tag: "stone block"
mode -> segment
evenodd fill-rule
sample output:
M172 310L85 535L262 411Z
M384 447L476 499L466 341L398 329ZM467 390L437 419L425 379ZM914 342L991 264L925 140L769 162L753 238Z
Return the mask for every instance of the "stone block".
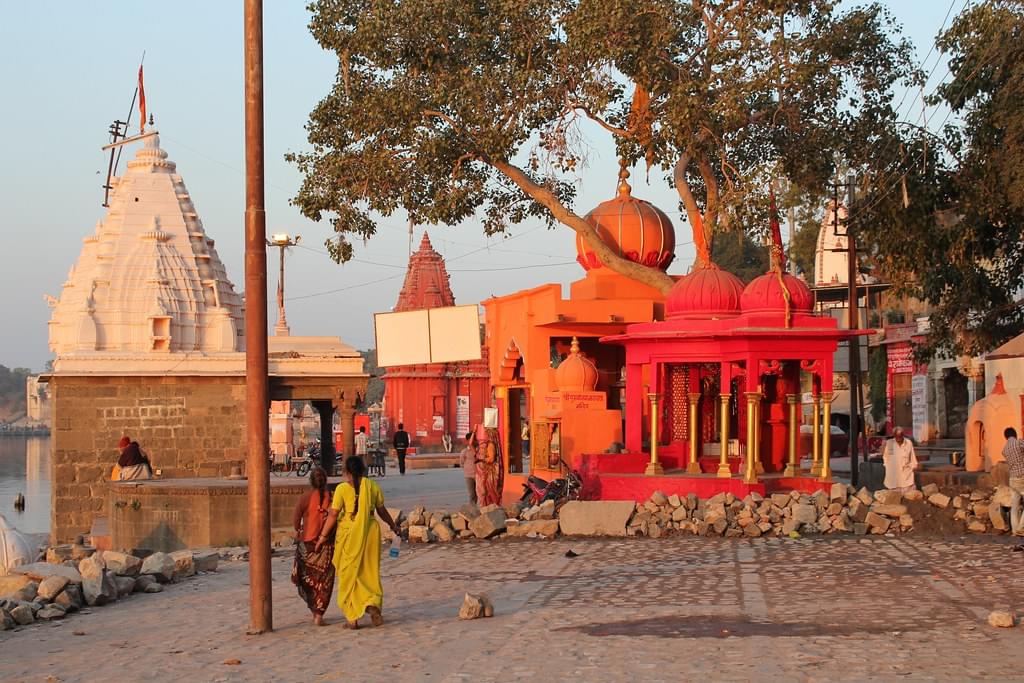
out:
M950 505L951 500L949 496L941 493L936 492L928 496L928 502L937 507L944 509Z
M831 485L829 498L831 502L837 502L841 504L845 504L848 497L848 493L846 485L841 483L835 483Z
M991 500L990 505L996 505L1008 508L1012 507L1013 490L1008 486L997 486Z
M876 502L885 505L896 505L900 503L902 499L902 495L900 491L887 489L883 489L875 492L874 496Z
M913 527L914 521L913 516L909 514L904 514L899 517L899 522L901 527L905 528L909 528Z
M1009 530L1009 526L1000 505L992 503L989 507L989 518L993 528L1000 531L1005 531Z
M115 551L104 551L102 555L103 562L108 570L119 576L129 576L133 577L138 575L142 566L142 559L126 553Z
M801 524L808 524L815 523L818 518L817 508L814 505L799 503L793 506L793 520Z
M198 550L193 553L193 558L196 572L213 572L217 571L220 557L218 551L210 549L205 550Z
M47 548L46 555L46 562L54 564L62 564L64 561L72 559L72 548L71 544L61 544L63 545L54 546Z
M483 595L474 595L466 593L458 615L460 620L469 620L493 616L494 611L493 606L488 598Z
M127 576L120 576L114 575L113 578L117 591L118 598L121 598L131 594L134 590L136 578Z
M784 508L788 506L792 502L792 498L788 494L778 493L772 493L771 496L771 500L774 505L780 508Z
M855 535L865 535L868 533L869 527L866 523L857 522L853 524L853 531Z
M439 542L451 542L455 537L455 533L451 527L445 522L438 522L431 527L432 532Z
M762 531L757 524L749 524L743 528L743 533L747 536L756 538L762 536Z
M555 506L555 502L552 500L546 500L538 506L537 519L549 520L554 518L556 513Z
M61 607L67 612L71 612L76 611L84 605L84 599L80 585L69 583L61 593L56 596L53 602Z
M892 518L897 518L902 515L907 514L908 510L906 506L901 504L890 504L876 503L875 505L871 506L870 511L880 515Z
M117 600L118 596L118 588L114 580L112 575L104 571L101 577L98 578L90 577L83 580L82 588L86 604L90 606L101 606Z
M26 604L21 604L8 611L13 620L19 625L25 626L34 623L35 617L30 606Z
M671 516L671 520L675 522L679 522L688 518L689 512L684 506L681 506L675 509L674 509Z
M38 584L37 596L46 602L51 602L58 594L62 592L69 582L68 577L56 576L50 576Z
M892 520L877 513L872 511L869 511L864 522L873 530L877 530L881 533L885 533L889 528L892 522Z
M674 508L679 508L682 504L682 500L678 494L673 494L667 498L670 505Z
M105 569L105 565L102 558L102 554L98 553L79 561L78 569L84 580L97 579L101 577Z
M669 503L669 499L667 495L658 489L652 494L649 501L653 503L657 506L661 506Z
M469 527L476 537L480 539L490 538L504 532L506 525L506 516L504 511L500 508L486 510L486 513L483 508L480 515L470 523Z
M559 527L559 520L555 519L537 520L522 522L516 525L508 526L506 530L509 536L525 537L534 536L554 537L558 533Z
M169 554L161 552L156 552L146 558L143 562L140 573L154 576L156 580L162 583L170 582L174 578L175 566L175 561Z
M49 605L39 610L35 615L38 620L48 621L65 618L66 612L60 606L54 605Z
M196 572L192 551L187 549L173 552L169 554L174 563L174 567L173 576L174 580L194 576Z
M16 602L33 602L37 600L39 583L32 581L27 584L10 596L10 600Z
M989 503L981 502L972 504L971 510L975 516L980 517L987 517L989 513Z
M559 521L561 532L565 535L606 536L625 536L627 523L635 507L632 501L570 501L561 508Z
M987 531L987 526L984 521L976 517L968 519L967 529L972 532L979 533L983 533Z
M467 529L469 525L469 520L460 513L455 513L452 517L451 521L453 527L456 532L460 532Z
M1016 615L1011 612L999 610L990 612L987 618L987 622L990 626L998 628L1011 628L1015 626L1016 622Z
M134 582L133 591L138 593L145 592L148 587L156 582L156 580L153 576L144 574L134 578Z
M39 581L44 580L50 576L63 576L73 583L82 583L83 578L76 568L63 565L52 564L44 562L38 562L16 567L11 570L11 574L23 575L27 576L34 580Z
M920 501L924 499L924 495L921 490L915 489L911 489L903 494L903 498L908 501Z
M798 531L801 524L791 517L783 521L781 530L783 535L789 535Z
M938 485L933 483L929 483L921 488L922 494L926 499L933 495L939 493L939 489Z
M12 574L5 576L0 576L0 599L9 597L22 589L34 580L27 575L19 574Z
M430 543L430 532L428 527L424 525L411 525L408 529L408 539L410 543Z
M874 502L874 497L871 493L866 487L861 487L854 496L867 506Z

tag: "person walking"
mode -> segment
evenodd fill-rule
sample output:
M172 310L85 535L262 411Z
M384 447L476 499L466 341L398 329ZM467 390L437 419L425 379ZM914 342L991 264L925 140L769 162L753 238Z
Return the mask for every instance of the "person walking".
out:
M915 483L914 473L918 466L914 447L910 440L904 437L904 431L902 427L897 426L894 430L892 439L887 441L884 449L883 458L885 473L884 484L887 489L899 491L905 493L916 488Z
M403 423L398 423L398 430L394 433L393 443L398 459L400 474L404 476L406 467L405 462L407 450L410 445L410 439L409 435L404 429Z
M332 532L336 528L333 559L338 585L338 604L346 619L348 628L357 630L359 618L369 613L373 626L383 625L382 609L383 593L380 576L381 532L374 511L396 536L400 536L400 529L385 507L383 495L378 484L365 476L365 467L362 459L357 456L349 456L345 461L345 481L336 488L329 514L315 547L318 552L325 547Z
M469 496L470 503L477 504L476 480L476 450L473 445L473 435L471 431L465 435L465 443L464 447L460 453L460 465L463 471Z
M501 505L502 497L503 475L502 461L498 443L499 436L497 430L484 428L479 425L472 439L476 460L476 468L475 477L477 501L480 506L492 505Z
M1004 430L1004 436L1006 440L1002 453L1009 469L1009 486L1012 492L1010 515L1011 530L1014 536L1024 536L1024 507L1021 500L1024 499L1024 446L1019 439L1016 431L1013 427L1009 427Z
M368 466L367 456L368 442L368 438L365 426L360 426L359 430L354 439L355 455L359 456L364 461L364 466Z
M334 543L332 538L318 549L317 544L330 511L331 499L327 491L327 474L321 466L315 466L309 476L310 489L300 497L294 509L293 522L296 533L295 557L291 577L292 583L296 585L299 595L306 603L313 615L313 621L318 626L324 625L323 618L332 594L335 580L335 568L333 564Z

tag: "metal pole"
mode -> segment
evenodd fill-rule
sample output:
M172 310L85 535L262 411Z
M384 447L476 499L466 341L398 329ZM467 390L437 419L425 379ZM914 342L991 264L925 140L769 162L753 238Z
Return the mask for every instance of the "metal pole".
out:
M858 486L859 474L859 440L861 431L860 388L860 370L859 337L853 336L848 338L850 387L850 445L851 483L854 487ZM857 290L857 259L854 232L851 219L854 199L856 173L851 169L847 175L847 198L848 214L846 224L846 230L848 254L848 329L853 332L859 328L859 310Z
M245 224L245 290L247 465L249 517L250 634L258 634L272 630L272 613L270 551L269 439L268 428L269 393L268 388L267 271L264 198L263 29L262 0L245 0L244 9L246 201Z

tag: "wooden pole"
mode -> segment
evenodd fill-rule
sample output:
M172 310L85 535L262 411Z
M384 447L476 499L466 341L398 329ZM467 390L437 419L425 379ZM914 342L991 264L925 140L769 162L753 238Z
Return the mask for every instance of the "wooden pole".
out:
M245 302L247 454L250 597L250 634L259 634L272 630L272 612L270 550L269 442L268 425L269 396L268 387L267 270L264 198L263 27L262 0L244 0L246 206L245 217Z

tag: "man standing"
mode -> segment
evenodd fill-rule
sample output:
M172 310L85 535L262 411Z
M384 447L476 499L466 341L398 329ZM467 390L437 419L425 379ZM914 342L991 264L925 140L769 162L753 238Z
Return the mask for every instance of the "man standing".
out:
M1006 443L1001 453L1006 460L1009 470L1009 487L1013 490L1010 514L1011 532L1018 537L1024 535L1024 509L1022 509L1022 497L1024 497L1024 446L1019 439L1015 429L1009 426L1004 431Z
M400 474L404 476L406 467L405 464L406 454L410 444L410 439L409 435L404 429L403 423L398 423L398 430L394 433L393 444L397 454Z
M476 482L475 484L476 470L476 451L473 445L473 435L471 431L465 435L465 442L464 447L460 453L460 465L463 470L469 496L470 503L477 504Z
M367 459L367 450L368 438L365 426L360 426L359 431L355 436L354 442L355 444L355 455L359 456L364 461L364 467L368 466Z
M894 430L894 438L887 441L885 447L883 457L885 472L884 484L887 489L899 491L905 493L915 489L914 473L918 465L913 445L910 440L905 438L902 427L897 426Z

